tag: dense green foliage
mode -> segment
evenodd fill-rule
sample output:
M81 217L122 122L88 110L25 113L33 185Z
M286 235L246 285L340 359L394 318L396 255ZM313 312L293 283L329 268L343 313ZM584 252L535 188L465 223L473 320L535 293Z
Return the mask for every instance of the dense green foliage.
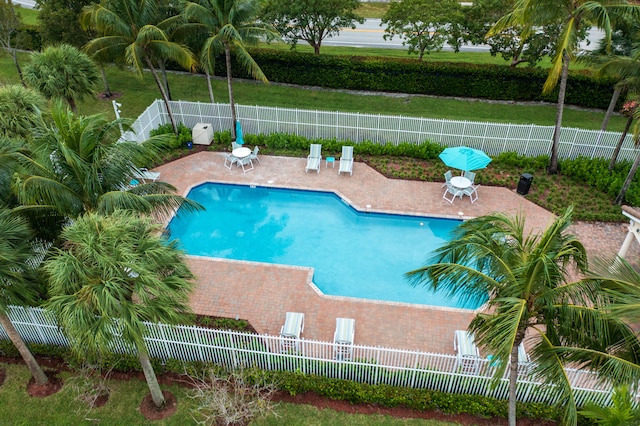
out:
M160 135L165 135L168 139L167 143L169 147L174 149L186 146L187 142L192 141L192 135L191 130L182 123L178 123L178 135L175 134L170 123L166 124L158 127L150 132L150 136L152 137Z
M257 49L250 52L252 56L272 82L342 89L375 91L515 101L536 101L557 102L558 89L546 95L542 95L542 87L547 77L547 70L535 68L512 68L508 66L477 64L437 62L421 62L416 60L382 57L360 57L322 56L305 53ZM615 80L596 77L585 71L570 72L566 103L583 107L607 109ZM216 75L225 75L224 61L216 61ZM234 75L248 77L237 66L233 71Z
M607 194L613 198L617 196L629 172L631 165L631 161L622 161L617 163L612 171L608 171L609 160L598 158L593 160L585 157L580 157L573 160L562 160L560 163L560 169L563 174L571 177L578 182L582 182ZM635 206L640 206L640 178L636 176L633 184L625 194L625 203Z
M392 407L403 406L422 411L429 410L437 410L449 414L466 413L482 417L506 417L507 409L507 401L478 395L462 395L422 389L411 389L379 384L373 385L359 383L352 381L288 372L274 372L273 377L282 389L293 395L308 392L314 392L322 396L337 400L344 400L354 404L373 404L385 407ZM556 410L546 404L532 403L522 403L518 405L520 416L537 419L552 420L556 419L557 414Z
M300 41L306 42L314 48L315 54L319 54L323 39L338 35L343 28L355 28L355 23L363 23L364 19L353 12L361 2L357 0L325 0L321 1L311 0L294 1L284 0L266 0L264 4L261 20L272 24L283 39L293 47Z
M36 1L39 12L37 16L41 36L45 45L53 45L63 43L69 44L79 48L81 48L91 39L91 35L79 25L79 17L83 7L90 5L92 0L38 0Z

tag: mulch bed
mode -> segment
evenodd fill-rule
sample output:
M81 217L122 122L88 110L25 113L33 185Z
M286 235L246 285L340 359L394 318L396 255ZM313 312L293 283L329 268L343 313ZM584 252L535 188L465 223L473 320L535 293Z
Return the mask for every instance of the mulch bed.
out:
M56 393L61 389L63 385L63 381L57 377L55 372L46 372L47 377L49 379L47 383L40 385L36 383L34 378L31 377L27 385L27 391L29 396L37 398L43 398L47 397Z
M148 420L162 420L174 414L177 409L177 399L170 391L162 391L166 403L160 408L156 407L152 399L151 394L148 394L143 400L140 406L140 413Z

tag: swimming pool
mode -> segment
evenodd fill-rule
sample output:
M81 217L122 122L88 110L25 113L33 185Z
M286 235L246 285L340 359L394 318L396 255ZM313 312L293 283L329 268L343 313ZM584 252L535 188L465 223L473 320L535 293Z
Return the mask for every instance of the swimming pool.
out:
M168 226L170 238L179 241L182 248L189 254L221 258L314 267L313 282L324 294L379 300L472 309L479 306L462 305L458 300L446 298L421 287L412 288L402 274L424 264L432 251L447 241L450 233L461 221L457 220L358 212L333 193L212 183L206 183L192 189L187 196L206 207L207 211L175 216Z

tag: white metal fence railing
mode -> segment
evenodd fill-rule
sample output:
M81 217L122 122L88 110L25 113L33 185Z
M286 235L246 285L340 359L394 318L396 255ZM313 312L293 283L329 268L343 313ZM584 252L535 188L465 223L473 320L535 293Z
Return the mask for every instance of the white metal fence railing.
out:
M505 375L497 386L492 386L493 367L487 359L474 358L463 364L456 356L451 355L357 345L353 345L349 359L334 356L337 348L334 343L301 339L295 342L295 350L282 352L283 339L279 336L264 335L211 329L192 326L175 326L147 323L148 334L145 339L151 356L164 360L170 359L211 362L230 368L255 366L267 370L294 371L373 384L384 384L405 387L430 389L452 393L477 394L504 399L508 398L508 381ZM69 342L57 325L52 313L39 308L11 306L8 311L9 317L24 340L29 343L68 346ZM590 401L603 405L610 405L611 386L598 380L595 374L588 371L567 368L566 373L571 382L578 406ZM535 377L529 364L519 364L518 400L525 402L540 402L553 403L557 397L552 386L544 386ZM131 352L130 347L118 338L114 343L114 349L121 353ZM0 325L0 339L9 339L5 331Z
M367 114L257 106L236 105L237 115L241 121L245 133L257 134L288 133L307 137L343 140L356 143L367 141L378 143L421 143L427 140L449 146L464 145L484 150L488 155L495 156L508 151L531 157L550 154L554 126L525 125L505 123L476 122L374 114ZM560 137L559 158L574 158L581 156L592 158L610 158L622 133L617 132L605 132L572 128L562 128ZM174 101L170 103L176 120L191 129L198 123L211 123L216 131L231 130L230 104ZM141 142L149 138L151 130L169 122L164 103L156 99L133 124L134 133L128 132L125 137L130 140ZM627 135L622 146L619 159L634 160L636 155L632 135Z

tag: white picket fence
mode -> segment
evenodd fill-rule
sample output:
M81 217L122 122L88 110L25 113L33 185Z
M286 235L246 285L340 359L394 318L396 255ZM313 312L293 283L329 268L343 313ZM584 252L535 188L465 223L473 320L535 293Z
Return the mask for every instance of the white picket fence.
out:
M477 358L461 364L461 360L452 355L357 345L353 345L351 358L347 360L335 356L337 347L334 343L301 339L297 341L295 350L281 351L284 340L278 336L226 331L190 326L175 326L147 323L148 334L145 340L151 356L165 361L169 359L211 362L230 368L255 366L265 370L277 370L298 372L373 384L386 384L395 386L428 389L452 393L483 395L503 399L508 398L508 381L505 375L496 387L492 386L493 367L488 360ZM25 342L68 347L69 342L58 326L52 313L39 308L11 306L8 311L11 320ZM566 372L574 391L578 406L590 401L603 405L610 405L611 386L598 380L595 374L588 371L567 368ZM531 364L519 364L518 400L525 402L554 403L558 397L553 386L545 386L532 375ZM131 347L117 337L114 343L114 351L121 353L133 353ZM9 339L5 331L0 325L0 339Z
M342 140L356 143L367 141L382 144L421 143L427 140L447 146L464 145L483 150L489 155L496 156L503 152L512 152L531 157L550 154L554 126L546 126L433 119L392 115L370 114L257 106L236 105L237 115L242 124L244 133L257 134L288 133L306 137ZM610 158L621 135L619 132L605 132L563 127L561 131L559 153L560 158L575 158L579 156L591 158ZM171 106L175 119L191 129L198 123L211 123L215 131L231 130L230 104L172 101ZM169 122L164 103L157 99L138 117L133 126L134 132L125 133L125 139L141 142L149 138L151 130ZM634 160L636 155L632 136L627 134L618 159Z

